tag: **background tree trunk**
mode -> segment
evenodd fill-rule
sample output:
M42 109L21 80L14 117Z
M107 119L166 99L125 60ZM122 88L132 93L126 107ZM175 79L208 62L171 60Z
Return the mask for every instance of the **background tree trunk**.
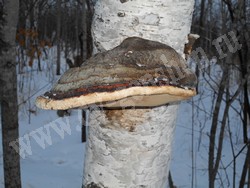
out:
M84 61L92 56L93 46L92 41L91 30L91 26L93 14L93 7L91 3L91 0L82 0L83 14L82 12L83 22L83 48L82 46L83 51L81 53ZM86 137L87 132L87 128L88 124L87 119L88 109L84 109L86 110L82 110L82 142L86 142L87 136Z
M57 6L57 34L56 32L57 38L57 60L56 75L60 75L61 62L60 61L61 57L60 52L61 54L61 0L57 0L56 3L57 3L56 8Z
M127 187L154 187L161 188L166 187L171 157L171 147L175 125L178 104L169 104L169 105L148 109L105 110L93 110L90 114L89 134L86 151L84 179L83 187L106 187L110 188ZM127 37L136 36L165 43L171 46L180 53L183 54L184 43L190 30L193 7L194 1L150 0L141 1L137 0L131 1L99 0L95 6L95 12L93 22L93 38L95 46L94 52L109 50L118 45Z
M87 58L87 13L86 4L86 0L82 0L82 20L83 18L82 25L82 40L81 53L82 61L85 61ZM87 125L86 118L86 110L82 110L82 142L86 142L86 129L87 131L86 123Z
M5 188L21 188L20 165L20 158L18 153L11 147L9 145L10 142L15 140L19 138L18 127L18 117L17 94L17 81L15 56L15 40L17 24L18 16L19 4L19 0L5 0L3 8L6 14L5 19L6 22L3 28L4 41L8 43L9 45L8 49L2 53L0 61L0 65L1 95L1 113L2 133L4 172Z
M94 7L91 0L84 0L86 1L87 9L87 20L86 24L87 24L86 38L87 42L86 47L87 45L87 51L86 53L87 59L91 57L92 56L93 48L93 44L91 32L91 27L94 10Z

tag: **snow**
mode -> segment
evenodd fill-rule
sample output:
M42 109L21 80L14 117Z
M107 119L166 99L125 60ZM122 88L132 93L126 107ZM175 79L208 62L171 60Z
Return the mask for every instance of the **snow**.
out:
M58 118L56 111L47 111L36 108L34 104L35 98L49 89L58 78L54 75L55 71L54 58L42 61L42 72L37 71L35 66L32 68L25 68L22 74L18 74L19 86L19 115L20 137L23 142L22 146L26 146L21 154L21 164L22 184L24 188L42 188L46 187L61 188L74 188L81 187L82 182L85 148L85 144L81 142L81 112L78 110L72 110L71 115L63 118ZM207 165L209 137L208 136L211 123L210 112L213 107L211 102L212 92L211 88L202 80L200 86L200 94L189 101L182 103L180 107L175 135L175 142L173 147L173 151L171 167L171 173L175 184L180 188L191 187L192 172L193 167L194 177L194 183L195 187L208 187L208 174ZM239 119L235 111L230 110L230 118L236 153L243 147L242 135ZM231 147L229 141L228 130L226 130L223 151L223 165L226 166L232 161L232 156ZM238 183L245 156L243 151L237 159L237 183ZM4 187L2 152L2 144L0 144L0 188ZM221 75L219 66L214 66L215 79L219 79ZM232 163L226 172L232 184ZM224 183L227 182L225 172L220 170ZM193 155L192 152L192 132L194 136ZM192 167L192 155L194 158L194 166ZM235 109L240 104L234 103ZM29 113L28 110L33 110L35 113ZM206 113L198 110L205 109ZM196 106L192 109L193 102ZM61 63L65 63L63 58ZM2 138L0 133L0 143ZM55 57L50 54L49 57Z
M70 123L71 135L65 133L63 140L55 131L50 130L52 141L51 145L46 144L44 149L31 137L30 139L32 151L32 155L27 156L25 159L21 159L21 163L23 187L34 187L38 188L47 187L61 188L74 187L80 187L83 171L83 164L85 144L81 143L81 133L79 130L80 122L78 116L81 114L76 111L71 112L71 116L63 118L58 118L55 112L40 111L38 116L33 116L31 125L27 124L27 121L23 120L20 121L20 135L23 135L29 133L33 130L43 127L49 122L56 120L62 120L68 119Z

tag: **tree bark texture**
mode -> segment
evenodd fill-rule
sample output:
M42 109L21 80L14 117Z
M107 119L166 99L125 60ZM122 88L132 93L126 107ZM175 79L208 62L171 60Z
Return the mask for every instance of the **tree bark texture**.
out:
M4 39L9 45L8 49L2 53L0 60L0 66L1 96L1 115L3 152L4 172L5 188L21 188L20 165L20 158L18 153L11 147L9 145L10 142L15 140L19 138L18 127L18 117L17 94L17 77L16 73L15 52L15 41L17 21L18 20L19 0L5 0L4 3L5 20L6 22L3 28Z
M177 113L178 103L153 108L139 109L103 110L91 110L89 121L89 135L87 145L85 163L85 168L83 182L83 187L100 187L111 188L128 187L132 188L145 187L153 187L162 188L166 187L168 179L169 166L171 158L171 148ZM151 40L158 41L169 45L182 54L187 36L190 30L194 1L152 0L147 0L143 1L137 0L99 0L95 5L95 12L93 20L92 29L94 44L94 53L111 49L118 45L127 37L136 36Z
M89 136L87 144L87 158L85 162L85 185L92 184L94 183L100 187L116 188L121 187L158 187L160 188L166 186L169 167L171 147L171 143L175 127L176 113L178 106L177 104L173 104L166 107L166 106L150 109L136 109L114 110L107 110L103 111L99 110L93 110L90 114Z
M120 44L125 38L135 36L141 37L146 39L158 41L169 45L183 55L184 44L187 39L187 35L190 31L191 23L194 1L192 0L185 1L173 0L149 0L141 1L137 0L133 1L129 0L112 0L102 1L98 0L96 4L92 27L92 33L95 47L96 47L94 52L110 49Z

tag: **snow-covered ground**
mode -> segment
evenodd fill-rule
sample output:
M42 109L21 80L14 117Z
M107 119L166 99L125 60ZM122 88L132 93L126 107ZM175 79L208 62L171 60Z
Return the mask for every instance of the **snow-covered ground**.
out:
M59 118L55 111L47 111L36 108L34 104L35 98L49 89L58 78L54 76L55 64L54 66L55 59L51 58L43 61L42 64L43 72L37 71L35 67L31 68L25 68L24 73L18 75L19 85L19 103L23 103L19 108L19 121L21 142L23 149L20 154L22 155L21 162L22 184L24 188L77 188L81 187L84 161L85 144L81 143L81 112L76 110L71 111L71 115L63 118ZM180 107L174 141L171 171L174 182L179 188L191 187L192 173L193 168L194 185L199 188L208 187L208 172L207 168L208 162L208 136L211 122L211 118L203 112L199 112L196 107L192 108L192 103L209 111L212 107L211 97L212 91L209 90L205 92L201 91L203 95L195 97L193 100L183 102ZM231 148L228 137L224 143L223 152L223 165L226 166L232 161L232 155ZM237 159L237 177L239 178L245 155L241 154ZM232 111L229 119L236 125L240 124ZM3 171L1 167L0 172L0 188L4 187ZM232 127L235 137L241 136L239 127ZM232 182L232 164L227 171L228 178ZM3 168L2 155L2 150L0 147L0 164ZM237 146L240 150L243 145L239 138ZM224 182L226 177L223 169L221 173ZM49 57L54 57L53 49ZM194 140L192 149L192 132ZM65 68L64 61L62 58L63 68ZM204 85L202 89L208 89ZM225 136L229 136L226 132ZM58 126L63 124L63 127Z

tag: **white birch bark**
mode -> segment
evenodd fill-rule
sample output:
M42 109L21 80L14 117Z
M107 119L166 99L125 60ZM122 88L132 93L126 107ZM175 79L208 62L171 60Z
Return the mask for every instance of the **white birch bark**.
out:
M175 129L175 122L177 114L178 104L171 104L165 106L148 109L106 110L92 110L90 116L89 139L87 143L85 163L84 179L84 183L83 187L103 187L112 188L129 187L134 188L143 187L162 188L166 187L170 161L171 157L171 146L173 138L173 133ZM185 42L190 29L194 0L146 0L142 1L138 0L99 0L95 6L95 13L92 26L95 48L95 52L108 50L120 44L126 37L137 36L147 39L158 41L169 45L182 54Z
M194 0L128 0L106 0L104 1L98 0L95 6L95 11L92 28L93 38L98 51L110 49L120 44L126 37L136 36L161 42L169 45L180 53L183 53L184 44L187 39L187 35L190 31ZM122 4L121 1L128 1Z

